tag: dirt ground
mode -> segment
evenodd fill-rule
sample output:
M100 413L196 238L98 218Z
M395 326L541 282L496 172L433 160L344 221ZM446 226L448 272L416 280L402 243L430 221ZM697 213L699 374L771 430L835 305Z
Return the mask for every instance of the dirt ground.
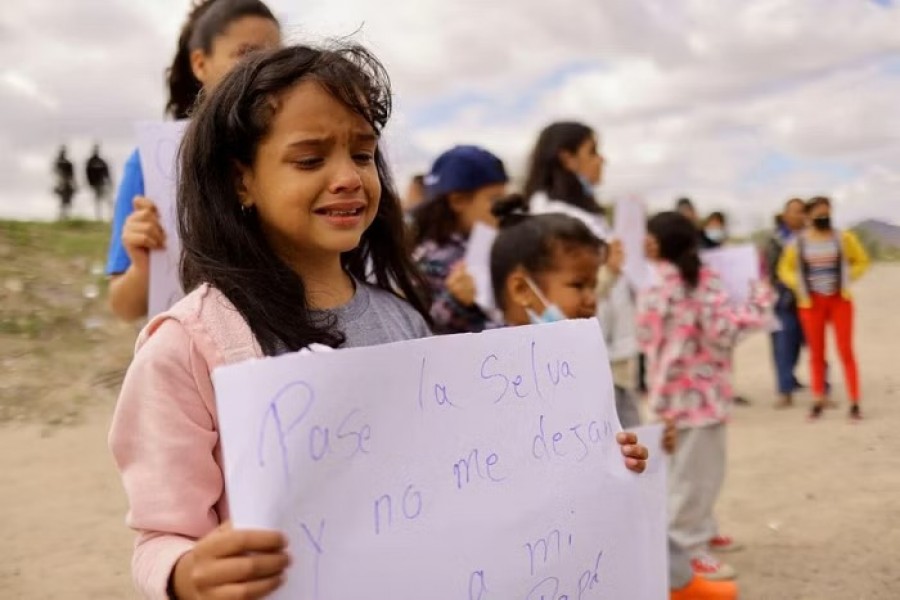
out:
M858 287L857 345L864 384L866 421L857 425L847 423L844 404L816 425L805 422L806 397L797 408L780 413L772 409L773 378L767 339L759 334L743 343L736 357L739 392L753 400L753 406L738 409L731 431L728 479L719 510L723 529L747 545L744 551L727 558L739 571L743 600L868 600L900 598L900 415L900 370L896 362L900 325L895 313L896 292L900 289L900 266L879 266ZM17 388L26 393L16 402L7 399L5 409L15 414L0 425L0 544L0 597L7 599L117 599L134 597L128 575L132 534L122 525L126 503L106 447L106 433L115 397L116 368L120 368L134 330L108 325L106 347L116 351L102 352L103 345L76 347L47 361L42 367L4 347L4 385L25 373L30 380ZM834 398L845 401L841 385ZM64 401L71 396L79 398L68 407Z

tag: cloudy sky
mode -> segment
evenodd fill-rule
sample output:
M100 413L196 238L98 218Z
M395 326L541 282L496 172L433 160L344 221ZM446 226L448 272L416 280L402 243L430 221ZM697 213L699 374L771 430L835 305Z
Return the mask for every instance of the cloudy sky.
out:
M456 143L479 143L501 155L514 172L520 170L540 127L558 118L575 118L593 125L600 134L609 169L600 195L607 200L626 194L643 196L655 207L669 206L678 195L691 195L703 210L727 209L743 229L763 226L785 198L825 193L836 197L841 222L874 216L896 221L900 191L900 8L894 0L381 0L270 0L290 40L302 42L349 35L373 48L390 70L397 96L397 112L386 142L397 174L403 178L426 167L437 153ZM49 168L59 143L68 143L73 157L83 162L94 139L100 141L117 174L134 143L133 121L160 118L164 101L163 72L170 59L189 0L33 0L3 3L0 14L0 216L50 218L56 213ZM75 200L86 211L91 203L84 194Z

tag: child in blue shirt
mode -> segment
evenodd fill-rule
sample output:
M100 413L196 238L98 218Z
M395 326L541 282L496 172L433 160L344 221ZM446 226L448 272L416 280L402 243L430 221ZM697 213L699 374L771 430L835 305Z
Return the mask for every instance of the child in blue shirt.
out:
M177 120L187 118L201 90L214 87L248 52L280 46L281 40L279 23L267 6L259 0L203 0L191 11L179 37L178 50L167 73L169 92L166 114ZM124 320L136 320L146 315L149 283L149 252L164 247L166 238L156 207L151 199L144 197L144 182L139 156L136 150L126 162L123 176L116 198L106 272L111 278L109 296L112 312Z

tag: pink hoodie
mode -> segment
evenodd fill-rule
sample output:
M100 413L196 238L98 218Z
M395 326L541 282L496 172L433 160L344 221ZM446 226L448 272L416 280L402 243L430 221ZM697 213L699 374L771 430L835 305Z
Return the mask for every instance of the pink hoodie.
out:
M138 533L132 564L134 582L144 597L166 600L169 576L177 560L201 538L228 518L215 402L211 374L216 367L263 356L249 327L233 305L216 289L204 285L191 293L167 312L152 319L138 338L135 356L124 381L109 436L109 444L121 476L130 505L126 523Z

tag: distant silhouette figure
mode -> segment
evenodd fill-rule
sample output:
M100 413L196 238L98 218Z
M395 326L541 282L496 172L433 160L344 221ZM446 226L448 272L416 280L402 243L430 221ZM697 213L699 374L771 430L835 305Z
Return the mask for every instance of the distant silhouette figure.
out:
M100 157L100 150L99 145L95 145L91 156L88 160L86 166L86 180L94 192L95 208L95 214L98 221L103 219L103 207L107 204L108 194L111 184L109 167L106 161Z
M73 163L68 160L66 146L62 146L60 150L54 166L54 170L56 181L54 192L60 199L60 220L68 219L70 215L71 211L72 200L76 190Z

